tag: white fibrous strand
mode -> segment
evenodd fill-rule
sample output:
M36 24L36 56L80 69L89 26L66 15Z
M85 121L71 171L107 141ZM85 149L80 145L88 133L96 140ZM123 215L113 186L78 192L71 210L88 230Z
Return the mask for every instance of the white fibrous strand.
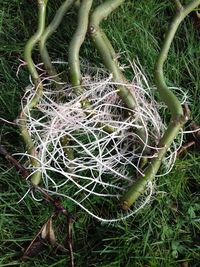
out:
M135 97L137 102L135 110L130 110L125 107L117 93L119 84L112 83L112 77L103 70L89 67L85 64L84 75L82 79L83 92L80 96L76 96L72 87L65 84L62 91L50 88L55 81L52 77L41 77L44 81L44 89L43 96L35 109L26 111L28 131L35 145L40 165L39 169L28 167L32 173L38 170L42 172L42 186L47 192L65 197L82 208L97 219L108 222L113 222L125 218L134 214L148 203L155 188L154 184L148 183L146 192L142 195L133 208L126 213L121 213L117 203L115 211L109 210L110 202L118 203L120 197L135 179L139 175L143 175L141 164L144 159L148 162L155 156L158 150L157 145L165 130L165 125L160 115L165 107L155 100L155 89L150 87L145 76L140 67L135 64L131 64L134 76L131 84L125 84ZM181 135L174 143L164 160L162 171L164 175L171 170L175 161ZM35 93L33 86L28 86L22 101L23 106L30 102ZM141 129L145 134L145 140L138 135ZM90 104L85 107L81 104L85 101ZM62 92L62 98L57 96ZM108 127L113 130L106 131ZM107 207L103 213L103 207ZM158 176L163 175L159 172ZM42 69L41 65L37 66Z

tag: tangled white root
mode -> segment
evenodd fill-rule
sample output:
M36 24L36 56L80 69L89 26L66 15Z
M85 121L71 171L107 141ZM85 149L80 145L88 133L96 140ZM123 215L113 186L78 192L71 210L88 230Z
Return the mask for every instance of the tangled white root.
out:
M27 126L37 151L37 158L40 163L40 167L36 169L30 167L31 173L40 170L42 175L44 189L50 193L62 196L72 201L96 218L102 221L111 222L121 220L134 214L148 203L153 192L154 185L149 181L146 191L133 208L126 213L119 212L119 199L138 175L142 175L141 162L145 159L150 159L156 154L157 150L156 146L164 132L165 127L159 114L163 106L155 102L154 90L149 87L144 74L137 65L133 63L134 80L127 86L136 99L137 105L134 111L127 109L117 95L117 84L112 82L112 77L99 68L95 73L93 68L87 68L83 73L87 73L83 78L84 92L77 98L72 88L66 84L61 92L52 88L53 77L43 79L44 91L43 96L34 111L27 111ZM169 152L165 160L165 174L171 170L176 156L177 146L174 141L173 148ZM35 93L34 86L29 86L24 96L22 105L30 102ZM87 99L91 104L83 109L80 103ZM146 135L143 140L138 133L141 129ZM105 131L105 126L109 126L113 130L110 132ZM56 97L62 92L62 97Z

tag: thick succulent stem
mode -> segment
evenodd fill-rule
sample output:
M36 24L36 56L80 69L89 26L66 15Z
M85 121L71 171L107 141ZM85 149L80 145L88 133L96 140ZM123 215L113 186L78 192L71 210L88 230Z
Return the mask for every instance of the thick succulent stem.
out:
M148 182L153 180L160 167L162 160L166 153L168 149L176 137L179 131L183 126L187 119L187 116L185 116L182 108L180 103L177 98L169 89L166 84L164 75L163 70L163 66L166 59L172 42L178 27L180 24L189 13L200 4L200 0L195 0L183 8L178 9L176 14L171 24L167 33L161 50L156 63L154 72L155 82L161 98L165 103L168 107L172 115L169 125L164 135L161 139L158 145L158 149L157 157L153 159L145 171L144 176L140 176L136 182L132 184L127 193L122 197L121 204L124 209L128 209L146 189Z
M171 120L171 121L164 135L159 143L157 157L149 163L149 165L146 169L144 173L144 176L140 176L137 180L137 181L133 183L129 189L122 198L121 200L121 204L122 208L126 210L127 209L132 205L145 190L147 190L148 182L150 182L154 179L156 174L161 166L162 160L171 144L176 137L179 132L180 128L183 126L186 121L187 118L183 117L185 116L180 116L176 118L178 119Z
M91 15L90 19L89 28L89 32L95 46L100 54L101 57L104 64L107 68L113 75L113 81L116 82L117 86L118 94L127 108L134 110L137 104L134 94L130 91L128 87L128 83L121 70L119 64L117 60L117 56L113 47L111 43L106 35L100 27L100 24L102 20L107 18L108 15L122 4L125 0L107 0L96 8ZM141 143L143 147L143 142L146 143L147 139L146 133L144 128L139 128L141 129L136 129L136 132L143 141ZM148 153L149 149L145 147L143 152ZM140 118L138 124L142 125Z
M108 0L104 2L104 3L97 7L91 15L89 26L90 35L93 41L95 46L99 52L103 61L103 62L110 72L112 73L114 82L119 83L126 84L126 80L120 69L115 52L109 40L103 31L100 27L100 24L103 19L107 18L107 16L124 2L124 0ZM122 100L129 109L134 109L136 105L136 101L133 95L125 85L119 85L118 88L118 93Z
M81 46L84 42L88 27L88 24L89 14L92 4L93 0L83 0L82 2L76 1L76 7L80 8L79 9L78 16L78 24L75 32L69 45L69 55L68 59L69 67L69 74L71 83L76 94L76 95L80 95L82 93L81 76L80 65L79 54ZM67 136L62 139L63 146L67 148L65 148L65 154L66 152L68 158L72 158L73 156L73 150L66 147L69 142L69 140ZM86 100L81 100L81 104L83 109L90 105L89 101L85 99Z
M34 144L30 135L27 128L27 114L29 110L36 106L41 97L43 93L43 86L36 68L32 59L32 51L37 42L39 41L44 31L45 26L46 8L47 4L47 0L46 1L38 0L38 7L39 11L38 20L38 28L36 32L28 41L25 47L24 57L33 80L35 87L35 93L31 101L25 106L20 115L20 126L21 134L25 142L27 151L31 156L30 160L33 167L39 167L39 162L37 159ZM31 180L34 185L39 184L39 183L41 179L41 172L37 171L32 175Z
M51 76L55 76L56 81L60 82L59 81L59 77L58 79L56 70L52 64L51 60L46 47L46 43L47 41L56 30L60 24L63 18L67 11L72 5L75 1L76 0L67 0L63 2L63 3L59 8L56 13L52 21L45 30L40 39L40 43L39 46L40 52L43 62L48 74Z
M76 94L76 95L80 95L83 91L82 82L82 78L80 68L79 52L82 44L84 42L86 34L87 34L89 17L89 13L92 5L93 0L83 0L80 5L79 7L78 18L78 25L76 30L73 36L69 46L69 71L71 83ZM81 105L84 110L88 107L92 108L90 103L88 99L84 99L82 100L81 101ZM98 125L103 126L103 129L107 132L113 132L114 130L111 126L107 125L101 125L101 123ZM92 112L88 112L90 113L88 115L92 116Z
M92 4L93 0L82 0L79 10L78 15L78 25L76 30L73 36L69 46L69 60L68 58L69 64L69 71L71 83L77 95L79 95L82 93L81 78L80 64L79 57L79 53L82 43L84 42L88 27L89 14Z

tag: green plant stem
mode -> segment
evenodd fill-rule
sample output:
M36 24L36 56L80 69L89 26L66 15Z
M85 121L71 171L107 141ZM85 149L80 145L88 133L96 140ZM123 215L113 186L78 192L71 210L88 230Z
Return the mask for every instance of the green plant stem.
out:
M82 79L81 74L80 68L79 53L81 46L85 39L86 34L88 29L89 15L90 10L92 5L93 0L83 0L79 6L78 19L78 25L76 30L73 36L69 46L69 71L71 83L74 88L76 95L80 95L83 91L81 80ZM104 131L111 133L114 131L113 127L99 123L99 127L103 127ZM85 99L81 100L81 105L83 109L87 109L85 108L90 107L92 108L90 103L88 99ZM86 115L92 116L92 112L88 113L86 110ZM112 45L110 48L113 54L114 50L115 49L111 49ZM105 35L104 38L106 39Z
M39 76L32 59L32 51L37 42L39 41L44 31L45 25L46 11L47 1L44 1L38 0L38 6L39 12L38 16L39 16L38 24L38 28L36 32L28 41L25 47L24 56L25 60L26 60L29 71L36 86L37 88L39 77Z
M78 15L78 25L76 30L73 36L69 46L69 56L68 60L69 64L69 72L71 83L77 95L79 95L82 93L81 78L80 64L79 57L79 53L82 43L84 42L88 27L89 14L92 4L93 0L82 0L79 10Z
M69 71L71 83L74 88L76 95L80 95L83 91L81 80L82 79L81 74L80 68L79 53L81 46L85 39L86 34L88 29L89 14L92 4L93 0L83 0L79 7L78 18L78 25L76 30L73 36L69 46ZM92 108L90 103L88 99L85 99L81 100L81 105L83 109L87 109L85 108L90 107ZM108 125L102 125L101 122L98 126L103 127L104 131L111 133L115 130L110 126ZM92 116L93 112L88 113L86 110L86 115Z
M119 67L117 60L116 54L109 40L106 35L100 27L100 24L102 20L107 18L107 16L124 2L124 0L107 0L102 4L95 9L91 15L89 26L90 35L93 41L95 46L100 54L104 64L111 73L112 73L114 82L119 83L126 84L126 80ZM125 105L130 109L134 109L136 105L136 101L133 95L129 90L126 85L120 85L116 88L118 88L118 93Z
M46 43L47 41L56 30L60 24L64 16L68 10L72 5L75 1L76 0L67 0L63 2L63 3L59 8L56 13L52 21L45 30L40 39L39 47L41 56L45 67L47 71L47 73L51 76L55 76L55 80L59 82L60 81L58 76L56 70L52 64L49 54L46 47Z
M113 81L116 82L117 86L118 94L127 108L134 110L136 106L136 101L135 97L128 87L127 81L120 69L119 64L117 60L117 56L113 47L111 43L106 35L100 27L100 24L102 20L107 18L107 16L124 2L124 0L107 0L102 4L95 9L91 15L89 25L89 32L94 44L98 51L101 57L104 64L107 68L113 75ZM141 129L136 129L136 132L143 141L141 143L143 146L143 142L146 142L146 133L144 128L139 128ZM147 154L150 150L146 147L143 152ZM137 122L142 125L141 119ZM134 115L130 111L130 116Z
M174 2L178 11L182 9L183 7L180 1L181 0L174 0Z
M38 28L36 32L28 41L25 47L24 57L33 80L35 87L35 94L32 99L30 103L25 106L20 115L20 126L21 134L26 145L27 152L31 155L30 160L33 167L39 167L40 165L36 155L37 154L35 149L34 144L30 135L27 128L27 115L30 109L31 109L36 106L41 97L43 93L43 86L38 73L35 67L34 63L32 59L32 51L37 42L39 41L44 31L45 25L46 12L47 0L46 1L38 0ZM40 184L39 183L41 179L41 174L38 170L32 175L31 180L34 185Z
M180 129L188 119L184 113L180 103L177 98L169 89L166 84L164 75L163 71L163 67L164 63L167 58L170 47L173 40L178 27L187 15L192 11L200 4L200 0L195 0L183 8L177 10L177 12L171 24L167 33L161 50L156 63L154 72L155 82L161 98L165 103L168 107L172 115L169 125L164 135L161 139L158 145L159 150L158 151L157 156L149 165L145 171L144 176L140 176L137 181L133 183L127 192L121 199L121 204L123 209L128 209L146 189L148 182L151 182L154 178L160 167L162 160L166 153L168 149L178 134Z
M68 59L69 67L69 74L71 83L74 90L77 96L78 95L79 96L82 92L83 91L81 83L81 76L80 65L79 54L81 46L84 42L87 31L88 26L89 14L93 1L94 0L83 0L82 2L76 1L76 7L79 9L78 14L78 24L75 32L69 45L69 55ZM73 150L68 148L67 147L67 143L68 145L69 141L68 137L64 137L62 141L62 143L65 148L65 153L67 154L68 158L72 158L73 156ZM90 104L88 100L84 99L85 100L81 100L81 105L83 109L87 108Z
M69 9L75 2L75 0L67 0L63 2L63 3L59 8L56 13L53 19L46 29L45 30L41 37L39 46L40 50L41 57L43 61L45 67L49 76L54 76L54 80L56 81L56 88L61 89L62 89L63 85L59 86L60 79L58 76L57 72L51 61L46 45L47 41L57 29L59 26L64 16ZM66 147L69 142L69 140L67 137L63 137L61 141L65 151L66 156L70 159L72 159L73 155L73 150Z
M148 186L148 182L150 182L154 179L156 174L161 166L162 160L171 144L176 137L179 132L180 128L185 124L186 118L183 116L179 117L177 117L177 120L171 121L164 135L159 143L158 148L159 149L156 158L150 162L144 173L144 176L140 176L131 186L129 189L122 198L121 200L121 204L122 208L126 210L137 200L140 195L146 191Z

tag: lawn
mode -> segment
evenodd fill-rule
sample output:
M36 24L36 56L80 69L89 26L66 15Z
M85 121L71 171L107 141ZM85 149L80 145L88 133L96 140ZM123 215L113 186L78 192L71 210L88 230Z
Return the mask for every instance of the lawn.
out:
M199 140L195 140L196 145L178 158L171 172L165 176L156 179L156 187L153 193L151 200L145 207L129 218L115 223L105 223L97 220L66 198L61 199L62 205L74 215L76 219L73 225L73 249L75 260L75 266L121 267L148 266L198 267L200 260L200 167ZM25 261L20 260L24 250L52 213L54 209L48 201L36 202L29 193L19 204L18 202L26 192L28 188L27 184L22 178L20 173L4 158L0 157L0 261L0 267L7 266L35 266L39 267L70 266L69 252L55 250L48 245L38 253ZM29 82L27 66L22 66L18 73L18 68L24 56L24 45L37 28L37 1L23 0L5 1L0 2L0 132L0 143L12 154L25 151L25 146L20 134L19 128L15 124L21 109L21 99ZM143 0L128 0L103 22L102 26L113 44L114 49L120 53L119 63L128 65L130 61L139 61L142 67L150 86L155 89L153 70L166 32L175 12L175 6L173 1ZM166 79L168 86L182 88L176 91L178 97L182 97L180 92L187 92L187 101L191 114L191 120L200 126L200 76L199 72L200 60L200 20L195 13L191 13L184 21L179 28L171 47L164 69ZM52 60L68 60L68 49L71 38L76 26L77 13L75 9L70 9L65 16L60 26L54 35L48 41L48 50ZM91 64L102 67L100 57L88 38L81 48L81 57ZM55 227L59 242L66 243L65 237L67 233L64 217L58 216ZM56 10L63 1L48 1L47 20L51 21ZM34 49L33 58L36 63L41 62L38 50ZM125 69L125 73L129 80L133 79L133 74L130 69ZM168 122L169 112L167 109L160 115ZM184 134L184 141L187 142L189 134ZM159 94L155 92L156 97L159 102ZM184 0L183 5L192 1ZM108 210L112 210L111 202ZM19 160L21 156L14 156Z

